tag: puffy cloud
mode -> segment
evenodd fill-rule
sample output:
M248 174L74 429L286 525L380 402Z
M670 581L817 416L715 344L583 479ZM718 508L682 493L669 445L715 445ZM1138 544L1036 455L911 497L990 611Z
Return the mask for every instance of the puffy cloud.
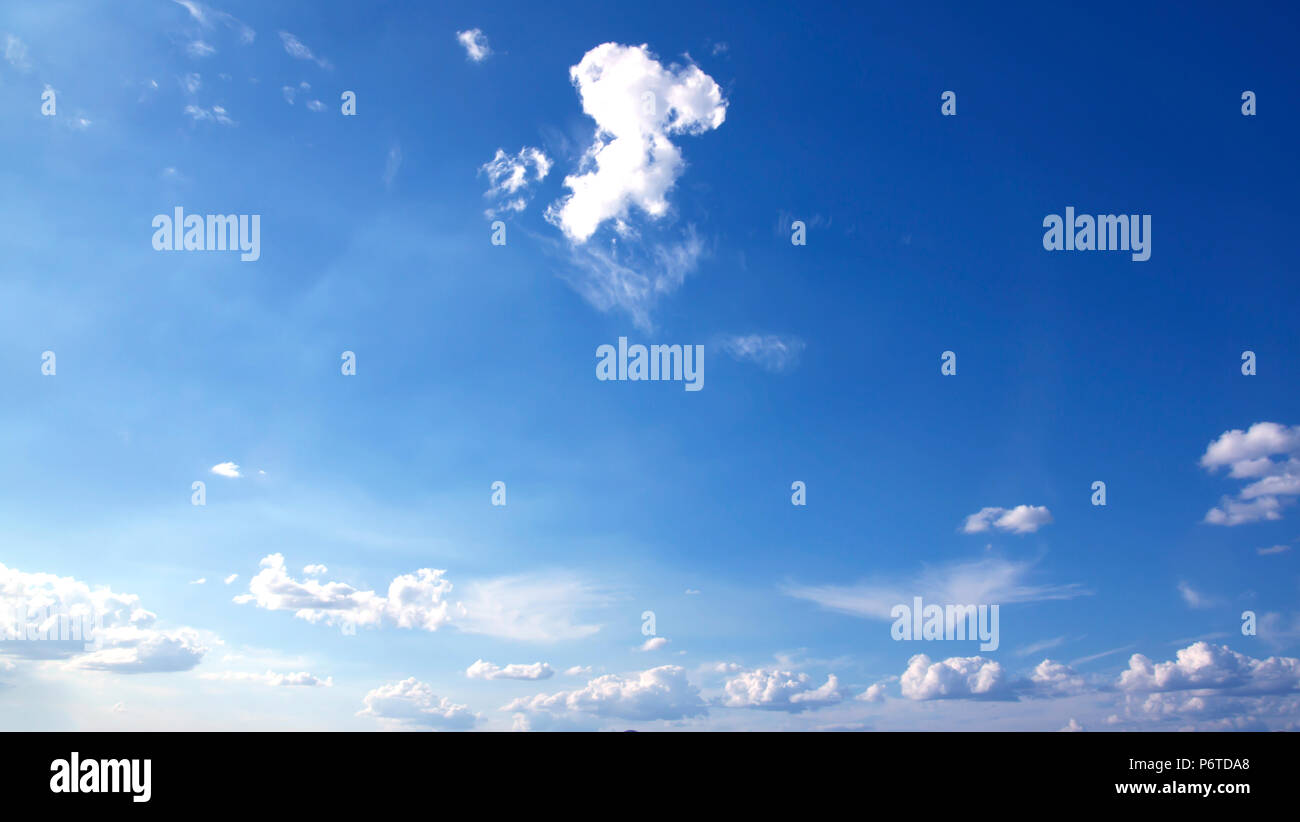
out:
M1060 696L1078 694L1089 690L1084 678L1067 665L1045 659L1034 668L1030 678L1033 688L1038 694Z
M1117 684L1122 691L1175 691L1197 689L1209 689L1237 694L1277 694L1300 691L1300 659L1285 657L1271 657L1261 660L1233 651L1225 645L1214 645L1201 641L1178 651L1175 660L1155 663L1142 654L1135 654L1130 658L1129 669L1121 674Z
M645 46L625 46L610 42L591 49L569 73L581 99L584 112L596 122L596 134L582 161L585 172L565 177L565 184L572 192L554 205L551 217L571 241L585 243L604 221L625 217L632 206L655 218L664 216L670 208L666 196L685 167L680 151L669 138L681 134L699 134L719 127L725 119L727 104L717 83L696 66L664 68Z
M963 528L964 533L977 533L986 531L991 527L1004 531L1018 534L1033 533L1043 526L1053 521L1050 511L1045 506L1031 506L1022 504L1010 509L998 507L986 507L966 518Z
M744 672L726 682L724 686L726 697L723 704L729 707L745 707L796 712L840 702L844 699L838 688L838 680L833 673L822 686L816 687L808 674L761 668L752 671Z
M41 573L26 573L0 564L0 638L15 641L0 641L0 654L46 659L63 659L76 668L123 673L151 673L185 671L197 666L208 649L198 631L190 628L164 629L156 627L157 616L143 608L137 595L115 593L108 587L94 588L73 578ZM65 626L69 636L74 622L83 639L58 639ZM26 641L29 628L46 638Z
M230 460L213 466L210 470L213 474L229 478L238 478L242 476L239 470L239 466Z
M1060 729L1061 732L1082 732L1086 729L1074 718L1072 716L1066 726L1065 726Z
M232 573L223 579L223 583L228 585L234 582L238 577L238 573Z
M1287 426L1272 422L1258 422L1246 430L1234 429L1225 432L1209 444L1200 461L1202 467L1213 473L1227 466L1231 478L1255 480L1243 487L1236 499L1224 496L1219 505L1206 512L1205 523L1229 526L1281 518L1282 497L1300 495L1300 426Z
M314 578L295 580L286 571L283 555L276 553L261 559L261 571L249 582L249 593L234 597L236 603L251 603L268 610L293 612L298 619L340 627L346 633L354 633L357 628L377 628L387 622L399 627L435 631L450 623L464 632L528 641L552 641L587 637L599 630L599 626L576 622L577 611L606 602L608 598L583 582L567 576L515 576L466 583L463 601L451 603L452 584L444 578L445 570L424 569L392 579L385 596L374 591L363 591L341 582L324 582Z
M1091 593L1077 584L1059 585L1037 585L1030 582L1032 563L987 558L978 561L952 563L931 568L912 579L879 578L851 585L789 586L784 590L788 595L812 601L827 609L865 618L889 620L891 609L897 604L910 604L916 595L931 603L980 604L1005 604L1068 599Z
M476 63L485 60L492 52L489 46L487 37L479 28L462 31L458 31L456 35L457 41L465 48L468 59Z
M1010 683L1000 663L979 656L950 658L934 663L927 655L919 654L912 657L900 680L901 692L904 697L917 701L956 698L1007 698L1010 694Z
M651 637L644 642L640 647L640 651L647 652L657 650L665 646L669 643L669 639L662 637Z
M886 683L876 683L868 687L867 690L855 697L856 700L872 703L879 703L884 701L886 697Z
M449 621L448 604L442 599L451 589L451 584L442 578L443 570L424 569L393 579L387 598L372 591L361 591L344 583L319 581L315 579L296 581L287 574L283 555L276 553L262 559L260 572L249 582L249 593L233 598L236 603L253 603L263 609L293 611L295 617L314 623L340 626L345 633L353 633L359 627L378 627L386 617L402 627L434 631Z
M793 367L797 362L800 354L805 347L804 340L794 336L750 334L725 338L722 343L723 350L737 360L752 362L771 372L783 372Z
M480 172L488 176L490 187L484 196L497 202L485 212L490 219L505 211L523 211L528 203L527 186L545 179L552 166L552 162L539 148L523 147L516 155L509 155L502 149L498 149L492 159L480 168ZM529 169L533 172L530 181Z
M567 676L581 676L590 674L592 669L590 666L573 666L565 670L564 674Z
M400 726L438 730L466 730L472 728L479 720L479 715L471 712L467 706L455 704L446 698L437 696L429 685L412 678L384 685L369 691L363 699L365 708L358 712L358 716L373 717L390 726Z
M308 576L317 576L328 572L327 566L320 564L309 564L303 567L303 573Z
M626 676L609 674L590 680L584 688L516 699L500 710L647 721L680 719L707 713L707 707L700 697L698 688L689 682L684 669L678 666L664 665Z
M695 65L665 67L651 53L647 45L627 46L609 42L589 50L569 72L585 113L595 121L593 141L585 151L576 172L563 179L568 193L547 207L546 216L566 237L571 258L564 276L585 299L602 312L615 308L626 312L640 330L652 330L650 311L660 298L677 290L704 254L704 246L690 225L680 238L643 239L633 213L657 223L671 213L668 196L686 167L681 152L672 140L682 134L699 134L719 127L725 119L727 104L717 83ZM612 224L615 233L604 246L588 242L604 224Z
M541 662L529 664L509 664L504 667L479 659L467 669L466 676L473 679L484 679L488 680L503 679L528 680L539 680L551 678L554 674L553 670L548 664Z

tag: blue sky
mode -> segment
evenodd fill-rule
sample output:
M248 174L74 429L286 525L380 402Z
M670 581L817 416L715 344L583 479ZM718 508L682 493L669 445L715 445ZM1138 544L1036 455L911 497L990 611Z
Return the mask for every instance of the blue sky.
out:
M110 617L99 646L49 659L23 642L0 642L0 726L9 729L974 729L1295 728L1300 719L1300 409L1296 406L1294 114L1293 11L1205 7L970 10L957 3L828 11L689 4L614 9L602 4L220 3L135 0L118 4L8 3L0 13L0 184L6 229L0 293L0 454L0 594L12 602L91 603ZM913 600L1000 606L1000 643L892 640L889 606ZM1152 216L1151 255L1045 251L1043 219L1066 211ZM152 220L179 207L187 213L260 215L260 254L154 250ZM704 346L704 386L595 379L598 347L634 343ZM940 374L941 352L956 352L957 374ZM1106 482L1106 506L1092 505L1092 482ZM1257 115L1242 115L1242 91L1255 92ZM1242 351L1255 351L1257 373L1242 374ZM939 111L946 90L956 93L956 116ZM341 374L342 352L355 353L356 375Z

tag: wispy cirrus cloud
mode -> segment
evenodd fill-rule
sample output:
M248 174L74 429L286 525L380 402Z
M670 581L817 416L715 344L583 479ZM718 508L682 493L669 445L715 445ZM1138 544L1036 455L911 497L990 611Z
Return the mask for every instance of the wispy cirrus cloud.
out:
M1034 570L1033 563L987 558L976 561L958 562L927 568L913 579L878 577L849 585L787 585L783 589L784 594L813 602L826 609L868 619L891 620L890 610L897 604L910 604L917 595L930 602L961 604L1010 604L1071 599L1092 594L1080 584L1036 584L1030 581Z
M295 58L316 63L321 69L330 70L334 67L328 60L315 55L312 50L291 33L286 31L280 31L279 35L282 41L286 53Z

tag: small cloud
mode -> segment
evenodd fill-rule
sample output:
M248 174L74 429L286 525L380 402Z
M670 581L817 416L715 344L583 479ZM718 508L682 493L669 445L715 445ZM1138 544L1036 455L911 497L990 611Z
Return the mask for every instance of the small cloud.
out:
M127 713L127 708L124 702L119 701L114 704L111 709L113 713Z
M242 476L239 471L239 466L231 461L227 461L213 466L210 470L213 474L229 478L238 478Z
M1086 730L1075 718L1071 717L1068 722L1067 725L1060 729L1061 732L1082 732Z
M1260 556L1278 554L1291 550L1291 546L1278 544L1270 547L1256 549Z
M593 669L589 666L573 666L565 670L564 674L567 676L582 676L590 674Z
M539 149L525 146L514 156L499 148L491 160L480 167L480 173L485 173L489 177L490 187L484 196L496 200L498 204L484 212L489 219L504 211L521 211L525 209L528 201L527 189L530 183L539 182L547 176L553 162ZM531 167L533 173L530 181L528 172Z
M196 105L189 105L184 108L184 113L190 116L194 122L209 121L228 126L236 125L223 107L215 105L209 110Z
M697 595L701 594L701 590L688 588L683 592L687 595Z
M722 347L731 356L738 361L748 361L756 364L768 371L778 373L792 368L797 362L800 354L806 346L803 340L795 336L750 334L741 336L732 336L723 340Z
M1185 581L1180 581L1177 587L1185 602L1190 608L1197 609L1203 609L1212 607L1217 604L1217 600L1213 597L1209 597L1195 590Z
M1033 533L1043 526L1053 521L1050 511L1044 506L1031 506L1022 504L1010 509L998 507L985 507L978 512L967 517L962 529L964 533L977 533L986 531L991 527L1008 532L1020 534Z
M199 578L192 581L188 584L195 585L201 585L206 583L206 578Z
M229 585L233 583L236 579L240 576L236 573L232 573L232 574L224 578L223 583Z
M729 52L729 45L725 42L719 42L714 44L711 51L713 56L719 56Z
M303 571L304 574L311 576L319 575L327 573L328 569L324 564L311 564L304 566Z
M316 112L321 112L326 110L326 106L319 100L313 99L305 105L310 110Z
M285 51L293 57L314 62L323 69L329 70L333 68L328 60L316 57L309 48L289 32L281 31L279 35L284 45Z
M204 58L212 55L216 53L216 49L209 44L201 40L194 40L187 45L186 50L189 56L198 59Z
M383 182L387 188L391 189L392 185L401 166L403 158L402 152L399 144L394 143L388 151L383 178Z
M293 105L295 101L296 89L292 86L287 85L282 87L282 93L287 103Z
M885 692L886 686L884 682L871 685L867 690L855 697L856 700L872 703L879 703L884 701L886 696Z
M466 51L468 59L474 62L482 62L492 53L486 35L479 29L475 28L465 31L457 32L457 39Z
M664 637L652 637L641 645L639 650L645 652L654 651L664 647L671 641Z
M546 663L540 662L529 664L510 663L504 667L479 659L466 670L466 677L473 679L498 680L496 679L537 680L548 679L554 675L553 669Z
M28 58L28 51L26 45L18 38L11 34L7 34L5 39L4 56L7 61L22 73L30 72L32 66Z
M197 73L190 73L181 78L182 88L190 95L194 95L201 88L201 75Z

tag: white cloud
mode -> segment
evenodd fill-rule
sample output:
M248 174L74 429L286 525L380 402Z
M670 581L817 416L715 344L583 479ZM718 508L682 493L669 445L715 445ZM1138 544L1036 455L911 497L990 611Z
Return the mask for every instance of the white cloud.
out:
M324 565L320 564L310 564L303 567L303 572L305 575L312 576L320 575L328 572L328 568Z
M28 50L25 44L18 38L11 34L7 34L5 38L4 58L18 70L23 73L29 72L32 66L28 56Z
M1175 660L1155 663L1142 654L1135 654L1130 658L1129 669L1121 674L1117 684L1122 691L1175 691L1195 689L1209 689L1237 694L1276 694L1300 691L1300 660L1287 657L1271 657L1261 660L1233 651L1225 645L1214 645L1201 641L1178 651Z
M197 73L190 73L181 78L181 84L186 93L193 96L200 89L202 84L201 79L201 75Z
M24 635L31 620L42 619L35 629L59 632L58 615L86 621L93 626L91 641L0 641L0 653L35 658L65 659L72 667L121 673L151 673L189 670L199 663L208 649L197 631L190 628L163 629L156 627L156 615L142 608L137 595L115 593L108 587L94 588L73 578L41 573L26 573L0 564L0 616L13 616L13 622L0 622L0 638L15 640Z
M587 52L569 74L581 97L584 112L596 122L595 139L583 157L584 173L567 176L564 182L572 193L552 206L551 217L573 243L585 243L605 220L626 217L631 206L656 219L668 213L667 194L685 168L681 153L669 138L681 134L699 134L718 127L724 122L727 104L717 83L696 66L664 68L644 45L631 47L607 42Z
M316 57L310 49L291 33L280 30L279 34L287 54L295 58L314 62L323 69L329 70L333 68L328 60Z
M197 585L201 585L206 583L206 578L199 578L192 581L188 584Z
M228 478L238 478L242 476L239 471L239 466L233 462L229 461L215 465L210 469L211 473Z
M215 54L217 50L209 44L201 40L194 40L189 43L186 48L187 53L193 58L200 59Z
M1084 678L1067 665L1045 659L1034 668L1030 680L1036 693L1043 695L1065 696L1082 693L1088 690Z
M384 685L369 691L363 699L366 708L358 712L358 716L373 717L390 726L425 728L433 730L468 730L478 722L479 716L469 710L468 706L455 704L446 698L437 696L429 685L412 678Z
M771 372L783 372L794 366L805 347L804 340L794 336L750 334L725 338L722 343L722 348L736 360L752 362Z
M227 671L218 673L206 673L200 674L201 678L211 680L256 682L275 687L333 687L332 677L320 678L308 672L277 673L268 669L265 673Z
M505 211L523 211L528 203L527 186L545 178L552 167L552 162L540 149L525 146L515 155L509 155L502 149L498 149L492 159L480 168L480 172L488 176L490 187L484 196L497 202L485 212L490 219ZM532 172L532 179L528 180L530 168Z
M1059 585L1038 585L1029 583L1033 563L987 558L976 561L952 563L931 568L912 579L877 578L852 585L790 586L784 589L787 595L812 601L827 609L865 618L891 620L890 611L896 604L911 604L915 595L934 603L969 604L1008 604L1069 599L1091 593L1077 584Z
M1004 531L1018 534L1033 533L1043 526L1053 521L1050 511L1045 506L1031 506L1022 504L1010 509L998 507L986 507L967 518L962 529L964 533L977 533L986 531L991 527Z
M389 584L386 596L338 582L323 582L313 578L297 581L288 576L283 556L277 553L261 559L261 571L249 582L249 593L235 597L235 603L252 603L267 610L292 611L297 619L339 627L346 633L354 633L357 628L377 628L388 622L399 627L433 631L450 624L464 632L525 641L551 641L586 637L599 630L599 626L576 622L579 611L605 603L608 598L580 580L565 576L519 576L472 581L464 585L464 600L453 605L448 598L453 587L444 577L445 571L425 568L397 577Z
M247 45L253 42L256 34L254 30L230 14L212 8L194 0L173 0L176 4L185 8L194 20L204 28L211 29L216 22L220 22L235 32L241 44Z
M459 43L465 48L468 59L474 62L483 62L492 52L489 46L487 36L479 29L475 28L457 32L456 37Z
M461 612L455 623L461 631L515 640L548 642L586 638L598 632L601 626L583 622L579 616L583 611L601 606L609 601L609 597L590 584L573 576L558 574L554 575L522 575L470 582L464 585L464 599L458 604Z
M1231 526L1261 521L1281 519L1282 497L1300 495L1300 426L1290 427L1272 422L1258 422L1246 430L1234 429L1225 432L1209 444L1200 461L1202 467L1212 472L1228 467L1228 477L1254 480L1243 488L1236 499L1225 497L1205 514L1204 523Z
M657 650L665 646L670 642L666 637L651 637L644 642L640 647L640 651L647 652Z
M345 633L353 633L359 627L377 628L386 618L401 627L435 631L450 621L449 605L444 598L453 586L441 576L446 572L427 568L393 579L386 597L337 582L321 582L315 579L294 581L285 570L283 555L276 553L262 559L260 572L249 582L249 593L233 598L236 603L252 603L263 609L293 611L295 617L309 622L340 626Z
M228 585L234 582L238 577L238 573L233 573L228 576L224 578L223 583Z
M504 711L522 711L647 721L679 719L707 713L707 708L700 697L698 689L688 681L684 669L678 666L664 665L626 676L604 675L591 680L584 688L516 699L500 709Z
M592 669L590 666L572 666L564 671L565 676L581 676L590 674Z
M886 684L882 682L869 686L867 690L855 697L856 700L872 703L879 703L884 701L886 697Z
M1212 597L1209 597L1193 589L1190 584L1185 581L1179 581L1177 588L1184 601L1190 608L1197 609L1203 609L1211 607L1217 604L1217 600Z
M502 679L527 680L539 680L551 678L554 674L553 670L548 664L541 662L529 664L509 664L504 667L479 659L467 669L466 674L467 678L491 680Z
M1061 732L1082 732L1086 729L1074 718L1072 716L1066 726L1065 726L1060 729Z
M290 105L294 105L297 90L294 86L284 85L281 90L283 97Z
M222 125L232 126L236 124L228 115L225 109L219 105L215 105L208 109L192 104L185 107L184 112L196 122L207 121L215 122Z
M1267 555L1279 554L1291 550L1291 546L1278 544L1273 546L1257 549L1257 554L1262 556Z
M1003 698L1010 695L1010 683L1000 663L979 656L967 657L953 657L934 663L927 655L919 654L912 657L900 680L901 692L904 697L917 701L954 698Z
M726 696L724 703L727 707L746 707L793 712L800 712L807 709L840 702L844 699L838 688L838 680L834 674L829 675L826 682L817 688L807 673L759 668L752 671L744 672L726 682L724 688Z
M326 110L325 104L319 100L314 99L306 103L306 107L313 112L322 112Z

